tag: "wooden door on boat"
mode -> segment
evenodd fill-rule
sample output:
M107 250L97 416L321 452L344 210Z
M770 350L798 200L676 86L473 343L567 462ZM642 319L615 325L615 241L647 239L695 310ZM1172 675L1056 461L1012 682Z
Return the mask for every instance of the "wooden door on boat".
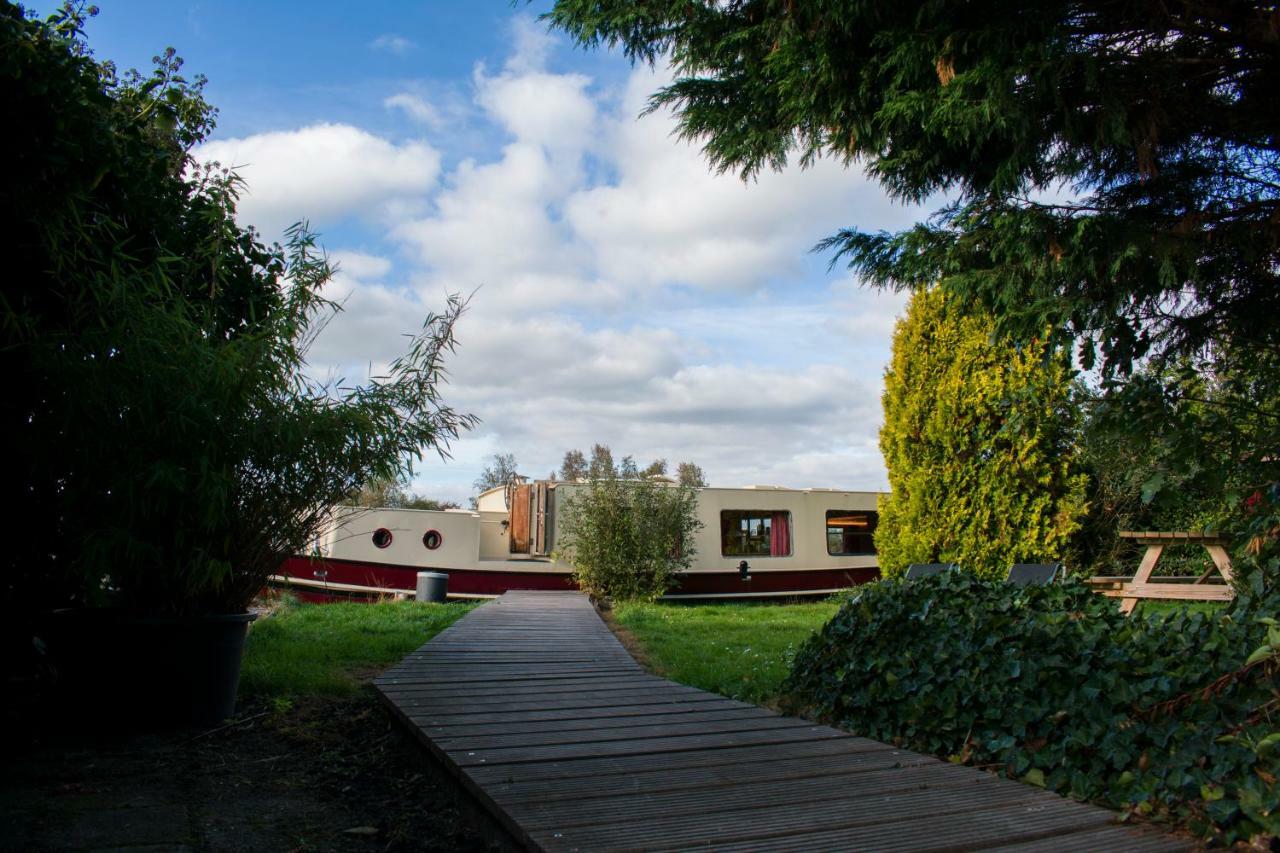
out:
M532 486L517 483L509 488L509 553L529 554L531 545Z
M514 484L508 488L509 522L509 553L547 556L547 505L550 491L546 482L539 482L532 484Z

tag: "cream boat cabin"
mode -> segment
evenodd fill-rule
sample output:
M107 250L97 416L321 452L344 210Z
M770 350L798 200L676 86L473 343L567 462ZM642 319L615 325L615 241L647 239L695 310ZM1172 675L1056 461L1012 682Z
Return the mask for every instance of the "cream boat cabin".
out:
M572 589L571 567L556 560L556 524L568 495L581 486L574 483L539 481L494 488L479 495L476 510L343 509L318 543L315 554L287 559L280 578L322 598L353 591L343 587L413 590L418 570L447 572L451 597L489 597L514 589ZM879 577L873 541L878 493L755 486L740 488L705 487L697 490L699 518L703 526L695 535L694 563L667 599L788 596L826 594ZM740 565L748 564L745 579Z

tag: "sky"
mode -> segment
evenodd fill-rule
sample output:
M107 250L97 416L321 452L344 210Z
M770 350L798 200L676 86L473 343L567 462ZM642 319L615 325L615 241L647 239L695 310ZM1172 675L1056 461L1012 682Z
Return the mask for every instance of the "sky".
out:
M234 167L248 184L237 217L273 241L294 221L306 219L340 270L325 293L343 305L309 353L312 373L359 382L384 370L449 293L471 294L444 394L447 404L481 418L480 426L451 443L449 461L429 453L411 483L419 494L465 503L483 466L496 453L514 453L521 473L542 478L557 468L566 450L602 443L644 465L656 458L696 462L717 487L756 484L864 490L888 488L877 440L891 332L905 298L866 288L810 248L840 227L898 230L926 214L893 202L859 171L827 160L748 181L712 172L697 145L677 141L669 112L640 117L648 96L671 77L665 67L632 66L620 53L582 50L537 20L545 4L514 5L498 0L345 3L145 0L101 0L87 37L97 57L144 69L166 46L176 47L188 73L208 76L207 99L220 109L217 129L194 157Z

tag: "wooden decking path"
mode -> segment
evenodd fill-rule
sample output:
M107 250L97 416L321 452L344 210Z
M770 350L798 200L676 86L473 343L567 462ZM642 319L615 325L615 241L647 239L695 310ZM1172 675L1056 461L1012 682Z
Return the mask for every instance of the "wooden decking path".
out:
M721 850L942 850L1147 851L1185 849L1187 845L1158 833L1114 825L1114 814L971 768L958 766L658 678L643 671L603 623L585 596L577 593L511 592L467 615L375 681L387 704L521 842L534 849L561 850L714 848Z

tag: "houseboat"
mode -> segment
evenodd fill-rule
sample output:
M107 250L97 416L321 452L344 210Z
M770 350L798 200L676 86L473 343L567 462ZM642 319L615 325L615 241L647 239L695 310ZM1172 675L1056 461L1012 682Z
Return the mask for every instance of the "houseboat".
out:
M583 485L571 482L535 481L494 488L479 494L474 510L444 510L342 508L310 554L289 558L274 581L289 585L308 598L331 598L345 595L402 594L415 588L417 571L446 572L450 598L489 598L510 590L573 590L572 567L557 559L556 529L567 499ZM704 487L697 490L697 510L702 526L694 535L693 563L666 598L672 599L753 598L827 594L880 577L873 543L878 493L762 486L735 488Z

